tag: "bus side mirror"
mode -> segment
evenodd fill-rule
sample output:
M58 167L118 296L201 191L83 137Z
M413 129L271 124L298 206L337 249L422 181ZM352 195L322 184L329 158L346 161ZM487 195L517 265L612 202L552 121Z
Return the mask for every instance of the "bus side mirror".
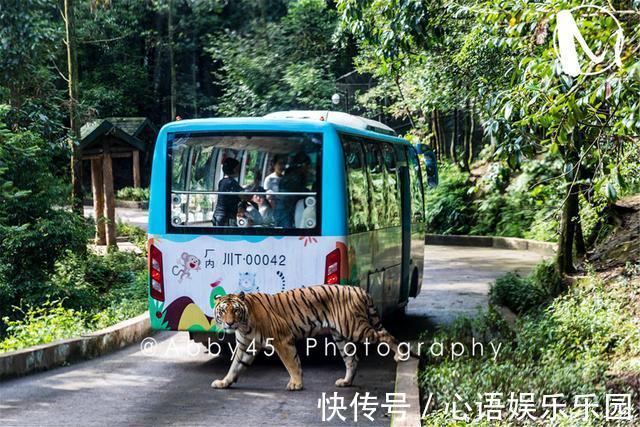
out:
M438 177L437 160L434 152L430 150L424 151L425 167L426 171L427 183L429 187L436 187L438 184Z

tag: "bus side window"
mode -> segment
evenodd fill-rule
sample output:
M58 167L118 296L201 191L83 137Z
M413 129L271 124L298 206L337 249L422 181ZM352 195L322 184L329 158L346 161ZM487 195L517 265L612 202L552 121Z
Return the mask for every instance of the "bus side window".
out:
M385 224L387 226L401 226L400 213L400 196L395 153L392 144L388 143L382 143L382 151L385 164L385 192L387 199L386 207Z
M385 187L384 161L379 142L369 140L370 142L365 142L365 149L367 160L367 169L369 177L369 185L371 220L370 229L373 230L383 228L387 225L385 219L385 208L386 204Z
M407 147L407 151L408 163L411 185L412 222L421 222L424 218L424 194L421 173L420 162L414 147Z
M348 224L350 233L357 233L366 231L368 227L368 216L367 189L368 185L364 165L364 155L361 143L355 138L345 135L341 136L344 154L347 180L348 208Z
M172 188L179 190L186 190L186 175L189 152L190 154L189 146L185 144L175 145L171 154L172 169L171 167L172 181Z

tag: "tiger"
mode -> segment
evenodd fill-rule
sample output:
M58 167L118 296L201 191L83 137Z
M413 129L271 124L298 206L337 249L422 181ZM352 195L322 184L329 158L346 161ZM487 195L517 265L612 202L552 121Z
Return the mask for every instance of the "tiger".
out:
M234 331L237 343L230 367L225 377L212 382L211 387L218 389L228 388L237 381L239 374L251 365L259 351L268 343L272 345L290 376L286 389L291 391L303 389L301 362L295 345L295 341L330 331L347 369L345 375L334 382L337 387L352 386L358 363L357 355L348 355L343 349L348 342L361 343L367 341L372 344L385 342L395 354L394 359L397 363L400 359L397 340L382 326L370 295L361 288L343 285L316 285L308 287L289 290L275 294L255 293L247 294L241 293L216 296L214 318L217 324L225 330Z

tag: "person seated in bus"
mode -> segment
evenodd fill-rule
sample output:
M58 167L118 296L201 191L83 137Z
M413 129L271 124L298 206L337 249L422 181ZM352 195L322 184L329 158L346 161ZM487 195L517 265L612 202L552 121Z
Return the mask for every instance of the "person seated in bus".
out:
M236 219L236 223L240 226L250 227L258 225L265 225L262 217L257 206L254 205L252 201L242 200L238 205Z
M263 194L256 194L252 196L251 202L257 207L258 211L262 218L262 225L273 225L274 221L273 216L273 211L272 207L270 203L267 199L267 196ZM251 191L258 192L266 192L264 188L260 187L256 187ZM270 189L269 192L273 192Z
M274 192L279 191L279 183L283 176L286 163L286 156L276 154L273 158L271 164L272 173L267 176L263 182L263 186L266 190L270 190Z
M292 159L290 164L286 168L283 176L279 184L279 192L308 192L307 182L311 161L308 155L303 152L298 152ZM276 205L274 211L274 218L277 227L292 228L294 225L294 217L297 202L305 196L295 195L285 196L277 196Z
M219 194L218 197L216 207L213 214L212 222L214 226L230 226L230 219L236 220L238 205L241 198L237 195L229 195ZM235 158L227 157L222 161L222 168L224 175L218 184L218 192L240 192L244 191L236 179L239 173L240 164Z

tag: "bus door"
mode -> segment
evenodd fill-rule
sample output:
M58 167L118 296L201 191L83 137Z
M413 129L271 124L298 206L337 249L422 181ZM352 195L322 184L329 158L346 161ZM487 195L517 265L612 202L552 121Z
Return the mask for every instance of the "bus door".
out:
M381 308L383 303L382 292L382 276L370 278L370 274L376 270L373 264L372 254L375 250L371 247L377 243L371 234L371 220L369 182L364 147L360 138L350 135L340 135L343 149L346 172L347 200L347 225L348 235L347 239L348 247L349 266L350 270L347 284L359 286L368 291L371 295L377 307Z
M384 272L383 288L384 306L383 313L388 313L397 310L400 293L400 285L402 277L402 235L400 182L398 171L398 163L393 144L377 141L373 149L381 152L380 160L382 163L380 168L382 187L372 186L371 191L383 195L382 202L371 207L372 211L377 211L379 219L375 235L377 242L377 250L373 255L377 270Z
M411 192L408 165L406 156L405 147L401 145L396 145L395 150L397 161L397 170L400 189L401 222L402 226L401 237L402 241L401 246L401 274L400 293L398 302L403 303L408 301L410 280L411 240Z

